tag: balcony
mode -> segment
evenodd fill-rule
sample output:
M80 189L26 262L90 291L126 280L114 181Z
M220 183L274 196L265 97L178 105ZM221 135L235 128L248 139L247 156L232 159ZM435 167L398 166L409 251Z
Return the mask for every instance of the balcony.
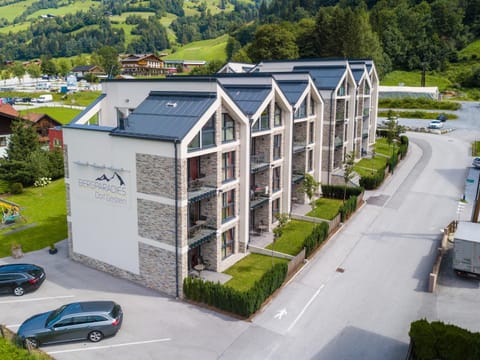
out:
M343 141L338 137L336 137L334 142L335 148L336 149L343 147Z
M210 240L215 238L217 233L216 229L213 225L213 221L205 220L199 220L192 226L188 230L188 241L189 249L191 249L199 246L203 243Z
M303 140L303 142L295 142L294 140L293 147L293 153L298 153L306 150L306 144Z
M368 130L363 130L362 133L362 138L364 139L368 138L369 135Z
M295 184L299 184L304 180L305 176L305 174L304 173L294 172L292 175L292 183Z
M197 179L189 182L188 187L188 199L189 203L194 202L213 197L218 193L216 187L205 185L202 181Z
M255 155L250 156L250 165L251 173L257 173L265 170L269 168L270 166L269 162L266 159L265 154L259 154Z

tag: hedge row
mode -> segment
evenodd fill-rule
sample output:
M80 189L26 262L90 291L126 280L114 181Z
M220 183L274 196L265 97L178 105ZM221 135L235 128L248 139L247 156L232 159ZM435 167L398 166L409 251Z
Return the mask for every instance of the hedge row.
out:
M342 185L323 185L322 183L321 188L322 192L322 196L327 198L342 199L344 198L344 194L346 194L346 198L353 196L358 196L365 190L361 187L353 187ZM346 187L346 193L344 192Z
M385 167L382 167L382 168L372 175L366 175L361 177L359 181L360 186L368 190L376 189L384 180L385 176Z
M339 209L339 210L341 217L341 221L344 222L349 218L352 213L354 213L357 207L357 196L351 196L345 202Z
M256 282L251 289L245 292L239 291L227 286L209 281L205 281L201 279L188 277L184 279L183 288L184 294L186 298L194 301L203 303L231 313L237 314L244 317L248 317L256 312L267 298L277 289L281 286L285 279L287 274L288 266L286 263L277 263Z
M393 173L393 172L399 161L399 155L402 160L406 156L408 149L409 144L409 140L407 136L403 135L399 139L399 145L395 152L387 161L388 171ZM379 169L375 174L371 175L366 175L361 177L359 182L360 186L368 190L376 189L384 180L385 176L385 167Z
M429 323L424 319L412 322L409 334L413 347L413 359L420 360L449 359L476 360L480 359L480 333L474 333L456 326L437 321Z
M310 234L304 239L305 255L308 258L313 252L328 236L329 230L329 226L327 222L322 222L315 226Z

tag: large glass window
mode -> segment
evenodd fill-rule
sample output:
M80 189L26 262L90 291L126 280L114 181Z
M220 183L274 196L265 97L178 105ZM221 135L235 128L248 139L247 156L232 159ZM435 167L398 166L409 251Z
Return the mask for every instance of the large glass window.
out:
M309 115L314 115L315 113L316 104L312 96L310 96L310 100L309 105L310 103L309 110Z
M260 120L261 122L261 128L264 129L269 129L270 116L269 115L269 109L267 106L267 109L266 109L262 112Z
M234 151L222 154L222 164L223 182L230 181L228 180L233 180L235 177L235 153Z
M313 169L313 150L309 150L308 153L308 171L312 171Z
M277 200L272 201L272 223L276 221L276 215L280 213L280 199L275 199Z
M226 142L235 140L235 123L233 119L227 114L223 114L222 123L222 142Z
M274 122L274 126L281 126L282 124L282 113L281 108L277 105L275 105Z
M208 121L201 130L190 143L188 146L188 151L196 150L207 147L215 146L215 114Z
M234 253L234 237L235 235L234 228L232 228L222 233L222 259L224 259L228 257Z
M272 191L275 192L280 190L280 185L281 171L281 167L279 166L274 168L273 169L272 187Z
M231 190L222 194L222 220L224 221L234 217L235 215L235 190Z
M309 124L309 142L310 144L314 143L314 124L315 123L311 122Z
M273 152L273 156L274 160L276 160L281 158L281 142L282 140L281 135L275 135L274 137Z
M306 116L307 105L306 104L306 100L305 98L297 110L295 111L294 116L295 119L305 118Z

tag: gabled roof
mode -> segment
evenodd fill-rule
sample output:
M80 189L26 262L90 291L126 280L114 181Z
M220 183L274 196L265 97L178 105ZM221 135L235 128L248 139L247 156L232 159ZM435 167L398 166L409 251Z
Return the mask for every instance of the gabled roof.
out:
M326 65L324 66L295 66L293 70L295 72L299 71L303 72L308 71L313 79L317 89L328 90L332 90L337 87L344 76L347 69L346 65Z
M152 91L148 97L128 116L123 128L117 128L112 131L112 135L128 136L140 138L168 140L170 141L183 139L216 100L216 93L204 92L181 92L159 91Z
M365 74L365 68L352 68L352 73L357 84L358 85L361 81L363 77Z
M82 66L77 66L72 69L71 71L74 72L82 72L91 71L98 67L95 65L80 65Z
M120 61L122 62L126 62L137 61L148 58L154 58L159 61L161 61L155 54L151 53L147 54L130 54L125 58Z
M10 104L6 103L2 103L1 105L0 103L0 117L1 115L6 116L12 118L18 118L20 115L18 111L13 108Z
M30 112L22 116L23 119L30 121L33 123L36 123L43 119L45 119L49 120L54 123L55 123L56 126L61 126L62 124L48 115L46 114L40 113L36 113Z
M250 70L256 66L253 64L245 63L233 62L229 62L223 66L217 73L246 73Z
M272 89L271 85L251 85L229 84L222 84L222 85L228 94L244 113L248 116L255 114L268 96L271 93Z
M288 79L280 79L274 76L274 77L280 88L288 100L293 107L297 103L301 96L305 91L309 83L308 79L298 80Z

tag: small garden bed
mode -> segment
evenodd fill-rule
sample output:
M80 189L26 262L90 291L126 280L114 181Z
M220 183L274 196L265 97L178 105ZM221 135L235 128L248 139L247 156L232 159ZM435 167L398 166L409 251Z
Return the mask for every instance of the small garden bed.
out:
M343 200L337 199L325 198L321 198L315 201L315 208L311 211L305 215L322 219L331 220L335 218L339 212L340 207L343 205Z
M252 253L241 260L223 272L233 277L225 285L233 288L239 291L246 291L253 287L254 283L259 280L266 272L268 270L272 268L272 257ZM273 264L282 263L288 263L288 259L273 258Z
M285 226L282 236L278 238L274 243L270 244L265 248L294 256L295 256L303 249L304 245L304 241L307 236L311 233L316 224L310 222L294 220L290 220Z

